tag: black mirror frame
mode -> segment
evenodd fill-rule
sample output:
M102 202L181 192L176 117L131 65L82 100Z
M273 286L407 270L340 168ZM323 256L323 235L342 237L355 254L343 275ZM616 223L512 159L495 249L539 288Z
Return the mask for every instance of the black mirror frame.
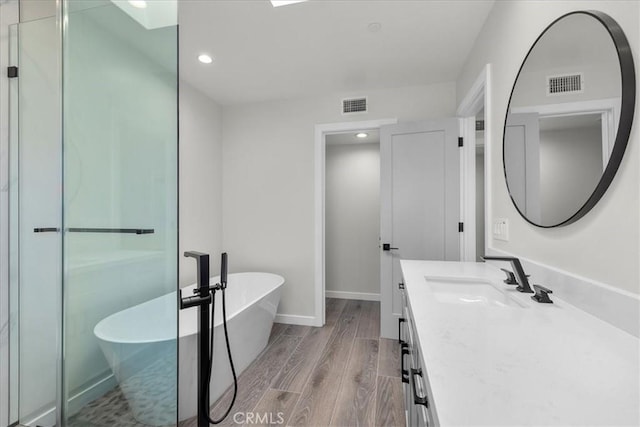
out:
M606 192L618 170L628 143L633 121L635 106L636 91L635 70L632 52L628 41L622 29L616 21L604 12L590 10L588 11L574 11L563 15L555 20L538 36L525 57L520 67L512 88L507 107L503 129L503 169L506 183L512 203L520 215L529 223L539 228L552 228L572 224L586 215L598 202ZM594 191L584 204L568 219L560 223L552 225L543 225L534 223L519 209L512 196L506 174L505 147L506 126L513 94L524 65L538 42L551 27L564 18L577 14L583 14L591 16L600 22L606 29L611 37L617 51L621 73L621 99L620 118L613 148L607 165Z

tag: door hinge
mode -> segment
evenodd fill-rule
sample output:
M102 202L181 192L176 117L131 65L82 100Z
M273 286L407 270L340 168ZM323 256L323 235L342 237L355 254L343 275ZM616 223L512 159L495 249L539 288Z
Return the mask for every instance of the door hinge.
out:
M463 222L459 222L458 225L458 231L460 232L464 232L464 224Z
M463 147L463 137L458 137L458 147Z
M8 78L14 78L18 77L18 67L16 66L11 66L7 67L7 74Z

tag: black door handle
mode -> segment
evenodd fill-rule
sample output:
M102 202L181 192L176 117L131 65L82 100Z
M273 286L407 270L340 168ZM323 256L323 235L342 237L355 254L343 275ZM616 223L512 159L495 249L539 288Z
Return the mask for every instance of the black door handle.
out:
M382 246L383 251L396 250L400 249L396 247L391 247L391 244L387 243L383 243L383 248Z

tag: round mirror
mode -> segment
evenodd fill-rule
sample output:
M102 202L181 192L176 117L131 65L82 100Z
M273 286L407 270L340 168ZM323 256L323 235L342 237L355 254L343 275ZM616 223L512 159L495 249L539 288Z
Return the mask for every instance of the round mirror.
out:
M511 199L519 212L528 222L541 227L551 227L570 224L585 215L600 199L610 184L621 162L630 132L635 106L635 74L633 60L628 42L620 26L609 15L594 11L578 11L562 16L545 29L529 51L520 69L512 90L504 126L503 153L504 172Z

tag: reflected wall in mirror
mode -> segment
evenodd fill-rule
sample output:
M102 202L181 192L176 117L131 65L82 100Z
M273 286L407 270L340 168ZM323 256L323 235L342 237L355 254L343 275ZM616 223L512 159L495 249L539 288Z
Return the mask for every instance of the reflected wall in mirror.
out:
M524 60L513 87L505 121L503 148L504 172L511 198L518 211L528 222L541 227L551 227L570 224L585 215L604 194L617 170L625 150L631 127L635 103L635 74L633 60L627 39L618 24L606 14L594 11L578 11L562 16L546 28L536 41Z

